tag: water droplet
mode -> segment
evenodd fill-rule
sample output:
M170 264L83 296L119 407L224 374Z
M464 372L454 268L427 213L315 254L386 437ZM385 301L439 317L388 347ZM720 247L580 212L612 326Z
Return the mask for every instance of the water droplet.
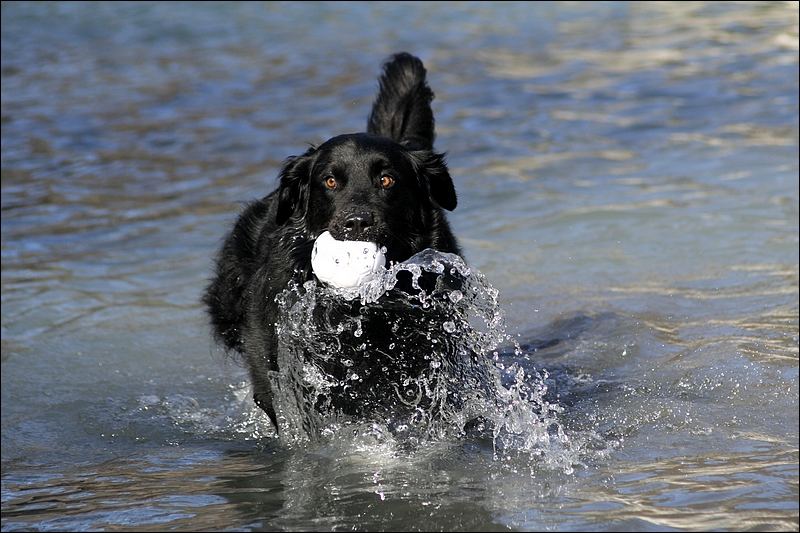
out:
M463 293L460 292L462 291L456 290L452 290L448 295L448 297L452 303L457 303L463 299Z

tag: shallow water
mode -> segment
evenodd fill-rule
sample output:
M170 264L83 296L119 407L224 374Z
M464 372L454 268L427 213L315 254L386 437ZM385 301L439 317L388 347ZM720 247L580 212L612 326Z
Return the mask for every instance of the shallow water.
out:
M248 4L6 3L2 4L2 530L89 529L264 529L543 530L798 529L798 11L797 2L717 4ZM280 442L251 403L243 370L213 345L199 299L212 269L211 257L242 204L273 189L280 160L332 135L363 129L381 60L398 49L414 52L425 60L436 96L437 148L447 151L460 202L450 219L470 263L499 291L507 331L541 372L563 436L533 450L478 437L432 440L410 451L366 432L301 446Z

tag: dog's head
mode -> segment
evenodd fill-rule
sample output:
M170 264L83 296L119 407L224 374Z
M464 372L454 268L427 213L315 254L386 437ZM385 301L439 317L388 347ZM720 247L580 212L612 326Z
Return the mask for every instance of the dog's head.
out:
M388 260L401 261L432 245L430 236L443 221L442 209L453 210L457 203L455 189L442 154L433 151L434 123L431 105L433 95L425 80L426 72L420 60L407 54L398 54L386 63L380 82L380 89L368 122L367 133L341 135L286 161L281 173L276 222L280 225L291 223L302 224L314 237L327 230L338 240L372 241L386 247Z

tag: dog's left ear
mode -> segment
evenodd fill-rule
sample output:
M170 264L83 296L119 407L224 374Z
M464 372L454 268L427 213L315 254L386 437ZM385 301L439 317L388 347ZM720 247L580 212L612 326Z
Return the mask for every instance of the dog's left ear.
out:
M276 222L279 226L284 224L297 211L304 210L307 203L311 165L315 148L311 148L302 155L288 158L285 162L279 176L280 181L278 197L278 208L276 218Z
M416 172L421 185L435 205L451 211L457 207L457 198L455 188L447 167L444 154L441 154L426 150L409 152L413 166Z

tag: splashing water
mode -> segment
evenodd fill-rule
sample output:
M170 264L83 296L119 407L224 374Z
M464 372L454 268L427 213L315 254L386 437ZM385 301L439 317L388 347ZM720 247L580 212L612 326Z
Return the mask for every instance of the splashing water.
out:
M426 250L403 263L393 265L378 278L355 289L333 289L313 281L291 286L276 298L284 317L278 325L279 344L278 371L271 374L281 436L289 442L307 442L342 434L368 436L378 442L393 440L400 444L419 444L475 433L491 438L495 456L524 453L553 460L568 472L579 458L559 420L560 406L545 400L547 375L515 364L505 365L497 350L502 343L515 344L506 331L503 314L498 304L498 293L480 272L471 269L456 255ZM522 355L518 345L514 354Z

